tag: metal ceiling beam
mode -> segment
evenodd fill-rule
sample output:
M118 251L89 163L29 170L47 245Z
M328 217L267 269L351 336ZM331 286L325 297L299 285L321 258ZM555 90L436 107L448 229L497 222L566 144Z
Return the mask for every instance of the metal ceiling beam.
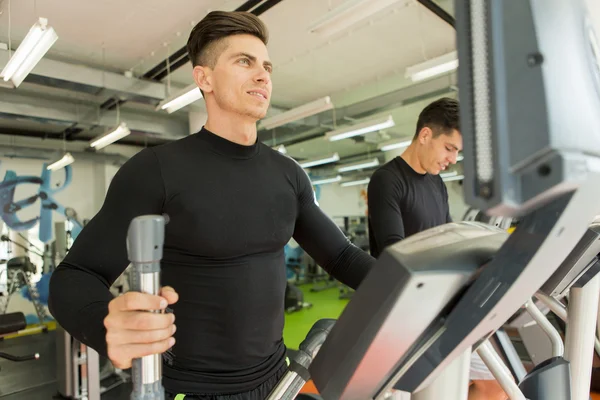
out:
M122 98L149 104L157 104L167 96L167 89L165 84L140 79L89 67L61 61L54 60L43 57L24 81L39 84L97 95L106 92L109 96L116 95ZM4 65L8 62L9 56L8 51L0 50L0 65ZM175 91L185 86L172 84L170 90Z
M361 119L376 114L392 111L419 101L442 96L456 90L457 78L455 73L415 84L380 95L375 96L346 106L335 109L335 113L331 112L326 112L298 121L293 125L283 126L276 129L277 134L273 140L273 130L260 130L259 139L269 146L276 145L289 145L323 136L334 124L334 115L336 126L348 124L348 119Z
M5 158L33 159L45 161L55 161L62 156L62 150L54 149L29 148L0 144L0 157ZM104 162L108 164L121 166L130 158L120 154L87 152L83 151L71 151L71 153L75 159L80 161L83 160L87 161Z
M189 58L186 46L183 46L166 59L162 61L143 75L144 78L156 81L160 81L166 77L170 73L178 69L184 65L189 61ZM263 4L263 0L248 0L234 11L249 11L254 15L259 16L281 2L283 0L266 0Z
M432 12L437 16L450 25L455 28L455 18L451 15L434 1L432 0L418 0L421 4Z
M40 96L30 96L14 91L0 89L0 113L11 115L18 117L24 116L39 121L52 124L61 124L70 123L80 127L88 128L98 126L105 128L115 127L117 123L117 111L100 111L96 105L90 104L61 101ZM148 112L120 109L120 121L125 122L132 131L140 131L167 140L175 140L188 135L189 131L187 119L177 118L156 112Z

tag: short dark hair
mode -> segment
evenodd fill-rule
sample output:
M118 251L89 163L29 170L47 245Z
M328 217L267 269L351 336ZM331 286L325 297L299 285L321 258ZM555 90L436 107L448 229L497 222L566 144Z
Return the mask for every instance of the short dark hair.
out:
M267 46L268 40L268 31L264 23L256 16L249 12L233 11L229 12L225 11L212 11L205 16L191 31L187 44L187 49L190 60L194 67L198 65L214 68L219 56L226 47L219 46L225 38L233 35L246 34L252 35L258 38Z
M417 139L420 131L425 127L432 129L434 137L437 137L442 134L449 134L454 130L460 131L459 116L459 102L454 99L445 97L437 100L431 103L422 110L419 116L416 128L416 132L414 136L413 140Z

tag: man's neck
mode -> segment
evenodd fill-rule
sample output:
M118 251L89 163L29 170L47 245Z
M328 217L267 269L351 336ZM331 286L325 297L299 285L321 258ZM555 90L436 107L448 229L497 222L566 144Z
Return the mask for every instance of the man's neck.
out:
M245 119L238 116L215 116L211 117L210 114L204 126L207 130L225 139L238 144L248 146L255 144L257 140L257 135L256 122L246 118Z
M418 158L415 143L412 143L400 156L414 171L420 174L425 174L426 170L422 166Z

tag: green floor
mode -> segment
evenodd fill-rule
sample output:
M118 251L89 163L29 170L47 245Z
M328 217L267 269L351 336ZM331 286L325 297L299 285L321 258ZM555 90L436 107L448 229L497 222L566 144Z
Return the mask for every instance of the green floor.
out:
M311 284L307 285L301 285L300 288L304 294L304 301L312 304L312 307L285 315L284 340L287 347L294 350L298 349L299 344L303 341L311 327L317 320L324 318L338 318L348 301L344 299L339 299L340 291L338 287L329 289L319 292L311 292L310 288L314 285Z

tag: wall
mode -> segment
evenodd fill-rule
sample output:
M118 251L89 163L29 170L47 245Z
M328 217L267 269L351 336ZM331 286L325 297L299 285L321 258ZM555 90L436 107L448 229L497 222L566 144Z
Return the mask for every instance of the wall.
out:
M320 185L320 194L317 190L319 206L325 214L332 218L347 216L362 216L366 214L366 185L349 187L343 187L336 183Z
M45 168L48 160L17 158L0 158L0 172L2 179L0 186L0 233L29 248L29 259L37 268L37 272L31 275L31 280L36 286L40 295L40 302L49 316L47 305L47 286L49 275L43 272L44 259L40 256L54 240L55 222L66 221L65 209L70 208L76 211L79 222L93 217L101 207L110 181L119 167L101 162L77 159L75 163L57 171L49 171ZM25 313L28 323L37 323L38 319L27 288L23 287L18 291L11 294L6 312L20 311ZM3 241L0 245L0 259L7 260L23 255L22 249L14 243ZM6 261L0 263L0 292L6 292L8 288ZM0 313L4 310L6 296L0 296ZM52 207L53 211L48 211L48 206ZM77 225L72 232L77 233Z

